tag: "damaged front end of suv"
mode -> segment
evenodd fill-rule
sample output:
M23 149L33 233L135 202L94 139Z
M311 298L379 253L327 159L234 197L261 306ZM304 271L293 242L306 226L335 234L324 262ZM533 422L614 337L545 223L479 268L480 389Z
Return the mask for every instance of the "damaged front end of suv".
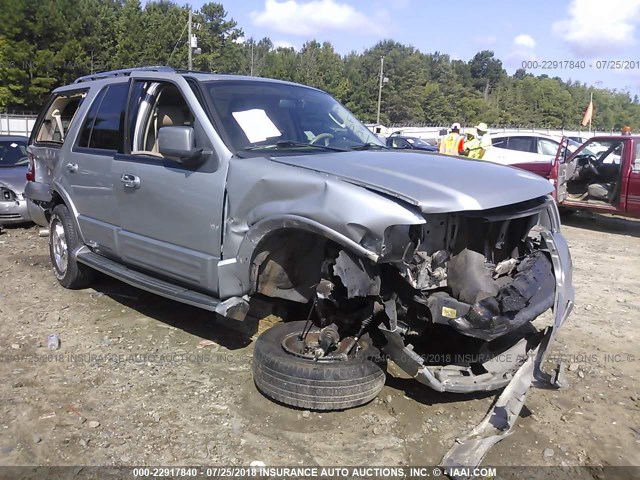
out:
M393 226L386 233L380 261L375 264L340 248L323 264L322 279L318 284L316 302L321 334L326 330L344 332L340 341L324 343L319 356L327 354L327 349L343 353L367 331L372 336L375 344L406 372L437 391L464 392L498 389L508 384L531 352L544 342L546 350L551 335L562 325L570 310L573 297L570 276L570 257L564 239L558 235L559 219L555 205L550 197L541 197L526 202L482 211L425 215L425 224L407 227ZM551 328L538 329L531 323L550 307L554 309L555 319Z
M491 391L507 386L530 357L535 357L535 371L532 376L548 384L558 384L558 370L548 375L541 368L546 350L572 308L574 294L571 279L571 260L567 244L560 232L560 221L557 208L551 196L543 196L503 206L448 213L422 213L423 221L408 225L390 225L380 235L364 234L358 244L367 252L376 252L367 256L335 241L304 233L292 236L272 237L271 245L253 257L253 269L256 286L255 293L313 304L308 320L280 343L283 352L315 364L319 368L342 363L346 365L359 354L367 355L375 361L391 360L411 377L439 392ZM266 393L273 398L297 406L312 408L318 404L282 396ZM287 231L306 228L303 221L289 221ZM265 372L257 361L253 371L259 377ZM538 316L551 309L554 319ZM305 384L301 391L318 392Z

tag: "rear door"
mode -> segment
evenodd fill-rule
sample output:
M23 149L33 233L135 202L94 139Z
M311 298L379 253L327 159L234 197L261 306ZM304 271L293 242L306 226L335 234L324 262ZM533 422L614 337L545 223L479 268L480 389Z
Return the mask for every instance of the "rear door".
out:
M129 82L123 82L106 84L94 98L84 118L74 145L70 152L63 152L60 179L61 187L69 193L77 218L79 227L86 243L105 256L117 256L117 245L116 234L119 222L119 212L112 179L112 164L115 155L123 151L124 143L124 117L129 87Z
M492 137L492 145L494 148L487 150L483 159L494 162L509 165L540 161L541 157L537 152L536 138L532 136L518 135L514 136L508 135L503 136L496 136Z

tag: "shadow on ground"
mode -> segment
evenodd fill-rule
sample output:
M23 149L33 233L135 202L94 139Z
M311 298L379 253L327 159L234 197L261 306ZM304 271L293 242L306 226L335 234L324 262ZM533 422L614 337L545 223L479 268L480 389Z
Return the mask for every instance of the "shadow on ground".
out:
M574 213L565 212L562 216L562 221L563 225L600 232L621 235L626 235L640 238L640 220L590 212L572 212Z
M130 286L122 282L100 274L92 287L98 292L131 309L141 314L204 339L213 341L230 350L242 349L251 343L251 337L255 332L255 328L251 319L241 322L224 318L212 312L180 303Z

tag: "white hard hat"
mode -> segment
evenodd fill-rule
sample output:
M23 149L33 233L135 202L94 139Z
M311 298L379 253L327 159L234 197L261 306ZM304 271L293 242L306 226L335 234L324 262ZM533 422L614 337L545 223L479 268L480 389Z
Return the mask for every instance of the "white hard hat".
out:
M461 127L459 123L456 122L451 125L451 130L460 130Z

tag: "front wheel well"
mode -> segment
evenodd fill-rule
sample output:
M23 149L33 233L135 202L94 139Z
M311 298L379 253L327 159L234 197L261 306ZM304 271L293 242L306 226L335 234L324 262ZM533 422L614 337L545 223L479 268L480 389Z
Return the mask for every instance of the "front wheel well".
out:
M318 234L295 228L288 228L275 231L262 240L254 252L251 264L251 282L254 292L270 297L274 297L301 303L308 303L315 293L315 288L320 280L322 264L326 258L327 246L336 244L330 240Z

